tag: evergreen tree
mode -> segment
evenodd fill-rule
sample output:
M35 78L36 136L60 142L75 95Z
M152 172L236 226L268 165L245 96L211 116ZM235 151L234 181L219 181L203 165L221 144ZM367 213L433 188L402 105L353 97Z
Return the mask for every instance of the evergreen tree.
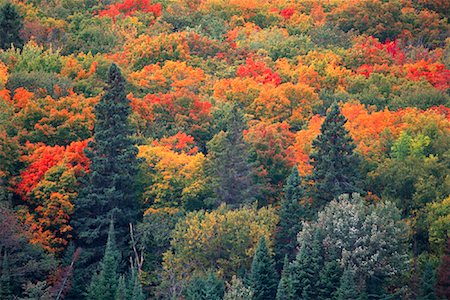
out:
M206 278L202 277L198 277L192 280L189 285L186 291L186 300L219 300L223 299L224 295L224 285L223 281L218 279L212 272Z
M281 278L279 282L276 296L276 300L289 300L294 299L294 291L291 276L289 270L289 263L288 256L286 255L284 260L283 269L281 276Z
M279 211L279 225L278 223L275 239L275 249L276 261L280 263L284 256L288 256L289 261L294 260L297 246L297 234L301 231L302 227L301 219L305 216L305 208L299 202L303 195L301 184L301 179L299 175L297 166L294 166L290 175L287 180L284 190L285 197L281 204L281 207Z
M124 275L121 275L119 279L115 295L115 300L126 300L128 299L127 294L127 290L126 286L125 277Z
M0 276L0 299L11 299L12 295L11 290L11 276L10 272L11 272L8 259L8 256L5 249L2 259L1 269Z
M208 143L209 161L207 169L213 182L212 183L218 203L226 203L232 206L238 206L243 203L247 203L252 202L256 194L256 189L253 181L254 171L252 166L249 161L249 155L246 143L243 138L243 132L246 124L242 113L235 104L232 109L226 123L226 132L222 131L215 135L212 140Z
M319 280L318 287L320 299L335 299L335 295L336 291L339 286L342 273L341 269L337 260L332 260L324 263L324 266L319 275Z
M251 268L250 278L251 286L254 292L254 300L264 300L275 299L277 291L277 277L274 265L274 262L270 254L264 237L262 237L259 242L253 260Z
M341 114L338 106L335 102L331 107L321 127L321 134L313 141L312 145L314 150L310 157L311 164L314 169L308 179L313 181L314 185L311 190L311 196L313 197L316 208L320 209L325 204L342 194L346 193L361 192L358 186L359 182L358 166L360 161L359 157L354 151L356 147L348 131L344 126L347 121L345 117Z
M0 9L0 47L3 49L7 49L11 47L11 44L19 48L23 46L23 42L19 34L23 26L23 18L20 14L15 5L14 5L8 1L4 3Z
M253 290L245 285L244 284L241 279L240 279L234 275L233 276L231 282L232 283L227 283L227 289L225 294L223 300L252 300L253 298Z
M100 272L94 275L88 290L88 300L109 300L114 298L116 294L116 290L119 280L118 271L120 255L116 245L114 228L114 224L111 219L108 234L108 238L105 250L104 256L100 264Z
M337 293L337 299L340 300L355 300L364 299L365 296L364 293L360 293L358 290L356 280L356 275L354 270L350 268L346 268L348 269L345 269L340 280L340 284L338 289L336 293Z
M436 281L436 277L435 270L430 262L425 262L422 272L421 276L420 287L420 297L417 299L424 300L436 300L435 287Z
M129 299L132 300L145 300L145 297L143 291L142 285L139 279L138 273L136 269L132 267L131 274L129 288Z
M135 177L138 171L137 149L133 144L131 136L133 132L128 117L131 112L130 101L126 98L125 89L125 81L118 67L113 63L109 70L109 77L108 86L104 95L95 108L96 122L94 130L94 141L90 143L86 154L91 160L90 172L82 190L75 204L75 212L72 218L72 222L76 235L76 244L83 249L78 268L91 274L101 257L107 237L109 218L114 217L115 227L117 234L117 244L119 251L128 252L129 224L137 221L140 214L136 192L136 182ZM91 275L78 272L78 279Z
M296 259L293 263L291 273L294 291L296 296L301 299L307 300L312 299L317 299L319 292L318 286L320 270L323 268L322 238L320 230L317 230L312 238L310 243L304 244L297 255Z
M436 292L439 299L450 299L450 236L447 241L447 244L439 266L437 272L437 277Z

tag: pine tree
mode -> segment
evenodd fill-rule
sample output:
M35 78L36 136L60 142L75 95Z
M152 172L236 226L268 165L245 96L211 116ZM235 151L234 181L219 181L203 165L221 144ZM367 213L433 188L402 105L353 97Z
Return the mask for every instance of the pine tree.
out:
M347 121L345 117L341 114L338 106L335 102L331 107L321 127L321 134L314 140L312 145L314 150L310 157L311 164L313 168L312 174L307 178L315 183L311 191L311 195L314 199L315 207L319 209L325 204L342 194L346 193L361 192L359 188L359 178L358 169L360 158L354 151L356 147L348 131L344 126Z
M320 299L335 299L335 295L336 291L339 286L340 280L342 273L341 269L337 260L332 260L324 263L324 268L320 271L318 287Z
M275 257L279 266L284 256L287 255L290 261L294 259L297 247L297 234L301 231L302 227L301 219L306 216L305 209L307 209L298 202L303 197L303 193L301 185L301 179L299 175L297 166L294 166L290 175L287 180L284 190L285 197L281 204L281 207L279 211L279 225L278 223L275 239Z
M114 224L111 219L108 234L108 238L105 250L104 256L100 264L100 272L94 275L88 290L88 300L107 300L114 299L116 294L116 290L119 280L118 271L120 255L116 245L115 237Z
M226 132L222 131L215 135L211 141L207 145L209 153L208 173L212 179L212 183L218 203L226 203L232 206L239 206L240 204L252 202L256 194L256 189L253 181L254 173L253 167L249 162L249 155L246 143L243 138L243 132L245 128L245 122L243 114L235 104L232 109L226 123Z
M127 294L127 290L126 286L125 277L124 275L121 275L119 279L115 295L115 300L126 300L128 299Z
M264 300L275 299L277 291L277 277L274 265L274 262L270 254L264 237L262 237L259 242L253 260L251 268L250 278L251 286L254 292L254 300Z
M0 9L0 47L3 49L8 49L13 45L19 48L23 46L23 42L19 34L23 26L23 18L18 11L15 5L9 2L5 2Z
M439 266L437 272L437 276L436 293L439 299L450 299L450 236L447 241L447 244Z
M193 279L190 283L186 291L186 300L219 300L223 299L224 295L224 285L223 281L219 279L211 272L206 278L202 277L198 277Z
M139 279L138 273L136 269L134 267L131 271L130 283L129 286L130 286L129 290L130 300L145 300L145 298L141 282Z
M357 300L362 299L365 297L364 293L359 292L357 287L355 271L350 268L346 268L348 269L345 269L342 276L340 280L340 285L336 293L337 293L337 299L340 300Z
M312 238L311 242L305 245L300 249L295 261L293 262L291 273L294 290L297 297L304 300L317 299L319 292L318 287L320 272L323 266L322 239L320 230L317 230Z
M436 277L435 270L430 262L425 262L422 272L421 276L420 287L420 297L417 299L424 300L435 300L437 299L435 291Z
M284 261L282 275L281 273L281 278L279 282L276 296L276 300L288 300L295 299L294 296L294 291L291 276L289 270L289 262L288 257L286 254Z
M108 86L104 95L95 108L96 122L94 130L94 141L90 143L86 154L91 160L90 173L78 198L75 203L75 212L72 218L72 223L75 230L77 245L83 249L77 278L90 276L84 272L92 272L101 257L107 237L109 218L114 217L118 249L123 252L129 251L128 243L129 237L128 230L129 224L137 221L140 214L136 192L135 177L138 171L137 147L134 146L131 136L133 132L128 117L131 112L130 101L126 98L125 89L125 81L118 67L113 63L109 70L109 77Z

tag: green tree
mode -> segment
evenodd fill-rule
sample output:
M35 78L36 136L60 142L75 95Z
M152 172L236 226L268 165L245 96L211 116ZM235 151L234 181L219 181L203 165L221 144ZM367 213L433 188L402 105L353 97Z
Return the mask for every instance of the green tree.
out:
M145 300L145 297L143 291L142 285L138 275L138 272L135 267L131 269L131 274L129 282L129 299L132 300Z
M319 299L334 299L336 291L339 286L340 280L342 273L342 271L337 260L332 260L324 262L324 266L320 272L319 277L318 287L319 293Z
M209 273L209 274L206 278L202 277L198 277L193 279L190 283L186 290L186 300L219 300L223 299L224 293L224 285L223 281L217 278L213 273Z
M323 252L321 243L323 238L320 230L316 230L310 237L307 243L303 243L300 247L296 258L292 264L292 280L295 294L298 298L307 300L310 299L317 299L319 292L318 288L319 274L323 266Z
M217 202L234 206L238 206L244 203L249 203L253 201L256 194L256 189L254 183L254 172L253 167L249 161L249 154L247 145L243 138L243 132L246 126L243 114L235 104L232 109L226 121L226 131L222 131L215 135L211 141L207 144L209 161L207 169L212 179L212 185L214 189Z
M6 252L6 248L2 258L2 263L0 277L0 299L4 299L6 300L11 298L12 297L11 284L11 276L10 272L11 272L8 259L8 255Z
M282 202L279 212L279 223L277 227L275 238L275 257L277 262L280 263L284 256L287 255L290 262L295 257L297 242L297 234L301 231L302 225L301 220L305 215L305 207L300 204L299 202L303 195L301 184L301 179L298 172L298 169L295 165L290 175L287 180L284 190L285 197Z
M254 300L264 300L275 299L277 290L277 277L274 265L274 261L270 255L269 250L266 244L266 240L263 236L260 240L254 256L251 268L250 278L251 286L254 291Z
M226 283L227 287L226 291L224 295L224 300L252 300L254 294L252 289L244 284L241 279L240 279L234 275L233 276L230 283Z
M122 274L119 278L114 300L127 300L127 291L126 287L125 276L123 275Z
M114 299L119 281L118 269L119 267L120 253L116 246L114 224L111 218L108 234L108 238L103 259L100 264L100 271L98 274L94 274L90 285L88 289L88 300L107 300Z
M356 272L351 268L346 268L344 271L342 276L340 280L340 284L338 289L337 292L337 299L340 300L353 300L364 299L363 294L358 290L358 286L356 280Z
M23 26L23 18L20 14L15 5L8 1L0 7L0 47L3 49L7 49L13 45L16 47L23 47L23 42L19 34Z
M313 152L310 156L311 164L313 168L312 173L308 179L313 181L314 185L311 189L311 195L315 201L314 204L319 209L327 203L340 195L345 193L360 192L359 185L359 175L358 168L360 160L358 155L354 151L356 147L348 131L344 126L347 121L345 117L341 114L338 106L335 102L330 108L328 113L321 127L321 134L312 142Z
M436 279L436 274L435 269L433 265L430 261L426 261L424 264L423 269L421 273L420 284L420 296L417 298L420 300L435 300L437 299L435 291Z
M290 300L294 299L294 292L293 285L289 268L289 262L288 257L289 256L285 255L282 274L279 282L276 296L276 300Z
M131 112L130 101L126 98L125 89L125 81L118 67L113 63L109 70L109 81L104 95L95 108L96 122L94 130L94 141L89 144L90 149L86 151L86 155L91 159L90 173L78 198L75 202L75 211L72 221L76 234L76 242L83 250L79 263L83 266L79 277L91 276L81 273L92 272L100 259L107 237L109 219L113 216L117 235L117 246L120 251L128 252L129 224L139 220L139 211L136 182L135 178L138 171L137 149L134 145L131 136L133 132L129 122L128 117Z

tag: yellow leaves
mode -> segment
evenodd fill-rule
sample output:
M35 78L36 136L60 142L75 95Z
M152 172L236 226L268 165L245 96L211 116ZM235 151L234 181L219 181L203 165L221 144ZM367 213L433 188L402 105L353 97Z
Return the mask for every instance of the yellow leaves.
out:
M4 63L0 61L0 90L4 89L6 83L8 79L8 68Z

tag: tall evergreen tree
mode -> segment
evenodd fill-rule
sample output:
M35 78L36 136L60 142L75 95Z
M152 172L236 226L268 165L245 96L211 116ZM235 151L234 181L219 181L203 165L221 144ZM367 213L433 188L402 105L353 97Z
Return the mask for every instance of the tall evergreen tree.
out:
M338 106L335 102L331 107L321 127L321 134L313 141L312 145L314 150L310 157L311 164L314 169L308 179L313 181L314 185L310 192L314 200L314 204L317 208L321 208L325 204L342 194L346 193L361 192L359 188L359 181L358 166L360 161L359 157L354 151L356 147L348 131L344 126L347 121L345 117L341 114Z
M337 293L337 299L340 300L356 300L363 299L365 298L365 294L358 291L356 280L356 276L355 272L352 268L349 268L345 269L340 280L340 284L338 289L336 293Z
M0 299L11 299L12 295L11 286L11 272L7 253L5 248L2 260L0 276Z
M254 292L254 300L264 300L275 299L277 291L277 276L274 265L274 262L270 254L264 237L262 237L259 242L253 260L251 268L250 278L251 286Z
M420 295L417 299L424 300L435 300L437 299L435 291L436 277L435 269L431 263L431 262L427 261L426 263L425 261L423 268L420 281Z
M115 239L114 224L111 219L108 234L108 238L103 259L100 264L100 272L94 275L88 290L88 300L107 300L114 299L119 281L118 269L119 267L120 254L117 248Z
M82 254L80 258L80 269L92 272L100 259L107 240L109 218L114 217L114 223L117 234L117 246L120 251L127 252L129 236L128 230L129 224L138 221L139 210L135 176L138 172L137 147L134 146L132 137L133 131L128 118L131 112L130 102L127 98L125 92L125 81L118 67L113 63L109 70L109 80L105 93L95 108L96 122L94 130L94 140L90 144L86 154L91 160L90 173L78 198L75 203L75 211L72 220L76 235L76 244L82 248ZM88 274L82 274L78 277L88 277Z
M222 131L215 135L212 140L208 143L209 158L208 171L212 179L212 183L218 203L226 203L232 206L237 206L243 203L248 203L252 201L256 194L256 189L254 183L254 173L253 168L249 161L249 155L247 146L243 138L243 132L246 126L244 117L237 105L234 105L226 121L226 132Z
M127 300L128 298L126 286L125 276L123 275L122 274L119 278L114 300Z
M279 282L276 296L276 300L291 300L295 299L294 296L294 292L293 285L289 268L289 262L288 257L289 256L285 255L282 274Z
M335 299L336 290L339 286L342 273L341 269L337 260L336 259L329 261L324 263L324 266L320 272L318 285L319 297L321 299Z
M291 275L294 289L296 297L306 300L313 299L317 299L319 294L318 284L319 282L320 271L323 266L322 238L320 230L317 230L311 238L311 242L303 245L300 249L295 260L292 264Z
M4 3L0 9L0 47L3 49L8 49L13 45L16 47L23 47L23 42L19 34L23 26L23 18L20 14L15 5L8 1Z
M305 212L306 208L299 202L303 195L301 184L301 178L300 178L297 166L294 166L290 175L287 180L284 190L285 197L282 202L279 212L279 225L278 223L275 239L275 256L278 266L280 266L281 261L286 254L288 257L289 261L294 260L297 246L297 234L301 231L302 227L301 219L307 216Z
M145 300L145 298L141 282L139 279L138 273L136 269L132 267L129 285L129 298L127 299L134 300Z

